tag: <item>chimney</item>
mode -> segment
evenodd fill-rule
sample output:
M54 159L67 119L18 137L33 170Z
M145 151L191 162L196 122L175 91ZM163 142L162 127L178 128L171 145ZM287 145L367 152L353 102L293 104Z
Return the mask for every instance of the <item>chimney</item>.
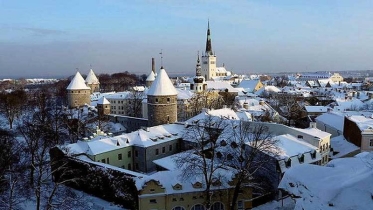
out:
M152 58L152 70L154 74L156 73L155 70L155 60L156 59Z
M249 110L249 104L245 101L243 104L243 108L247 110L248 108Z

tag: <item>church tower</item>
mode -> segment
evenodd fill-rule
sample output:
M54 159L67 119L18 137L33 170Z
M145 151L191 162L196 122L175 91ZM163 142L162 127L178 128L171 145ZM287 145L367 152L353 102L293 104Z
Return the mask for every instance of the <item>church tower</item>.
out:
M148 117L148 127L165 124L177 122L177 92L163 67L161 67L154 81L149 89L147 93Z
M92 69L91 68L86 78L85 82L87 85L87 86L91 88L91 95L94 92L99 92L100 90L99 86L100 84L98 79Z
M205 81L205 77L202 76L201 69L199 53L198 54L196 68L196 75L193 79L193 84L192 82L191 87L190 89L198 93L198 92L202 92L202 91L206 90L207 85Z
M206 47L205 52L202 56L202 74L205 78L207 80L212 80L212 78L216 76L216 55L213 53L212 48L211 38L210 31L209 22L208 20L207 38L206 43Z
M90 96L91 88L86 85L85 81L79 72L77 72L74 77L71 81L67 88L68 104L70 108L74 108L78 107L83 106L86 104L90 105Z

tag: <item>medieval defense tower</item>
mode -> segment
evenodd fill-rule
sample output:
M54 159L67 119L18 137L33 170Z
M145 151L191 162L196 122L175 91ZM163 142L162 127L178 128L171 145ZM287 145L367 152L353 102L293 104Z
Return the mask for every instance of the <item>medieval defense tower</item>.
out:
M91 91L90 90L91 95L93 92L99 92L100 90L100 83L98 79L92 69L91 68L86 78L85 82L88 87L90 87Z
M158 73L147 94L148 118L148 127L159 125L177 122L177 92L163 67L162 66Z
M78 107L83 106L86 104L90 104L90 95L91 89L85 83L85 81L79 72L77 72L66 89L67 89L68 104L69 108L74 108Z
M205 53L202 56L202 74L205 78L207 80L212 80L212 78L216 76L216 56L214 52L213 54L212 47L210 31L209 22L208 23L207 36Z

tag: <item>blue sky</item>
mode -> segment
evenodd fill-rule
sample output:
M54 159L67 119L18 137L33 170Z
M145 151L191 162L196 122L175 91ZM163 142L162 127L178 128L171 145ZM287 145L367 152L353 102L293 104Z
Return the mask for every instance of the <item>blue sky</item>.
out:
M225 63L226 68L238 73L253 73L289 71L298 72L307 71L350 70L373 69L373 1L316 0L308 1L281 1L259 0L255 1L233 0L190 0L186 1L172 0L138 0L134 1L118 0L92 0L40 1L0 0L0 78L9 77L51 77L72 75L78 67L81 73L87 74L91 64L96 73L110 73L126 71L138 74L149 73L151 66L151 57L155 57L158 68L160 64L159 51L163 49L164 56L163 63L169 74L177 73L194 74L197 51L203 51L205 46L207 22L209 18L211 28L213 49L217 56L218 65Z

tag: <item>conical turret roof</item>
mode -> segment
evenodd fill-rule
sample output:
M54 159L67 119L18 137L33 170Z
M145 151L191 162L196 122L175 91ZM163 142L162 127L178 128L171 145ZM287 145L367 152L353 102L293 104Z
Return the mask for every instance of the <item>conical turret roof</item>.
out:
M88 84L99 84L99 81L92 69L91 68L86 78L85 82Z
M110 104L110 103L104 96L100 98L97 102L97 104L103 105L106 104Z
M158 96L177 95L177 92L171 81L168 76L165 69L161 68L158 73L157 76L149 89L147 93L147 95Z
M66 89L69 90L90 90L90 86L89 88L85 83L85 81L79 72L77 72Z
M148 76L146 80L147 81L154 81L155 79L155 75L153 71L151 71L151 72Z

